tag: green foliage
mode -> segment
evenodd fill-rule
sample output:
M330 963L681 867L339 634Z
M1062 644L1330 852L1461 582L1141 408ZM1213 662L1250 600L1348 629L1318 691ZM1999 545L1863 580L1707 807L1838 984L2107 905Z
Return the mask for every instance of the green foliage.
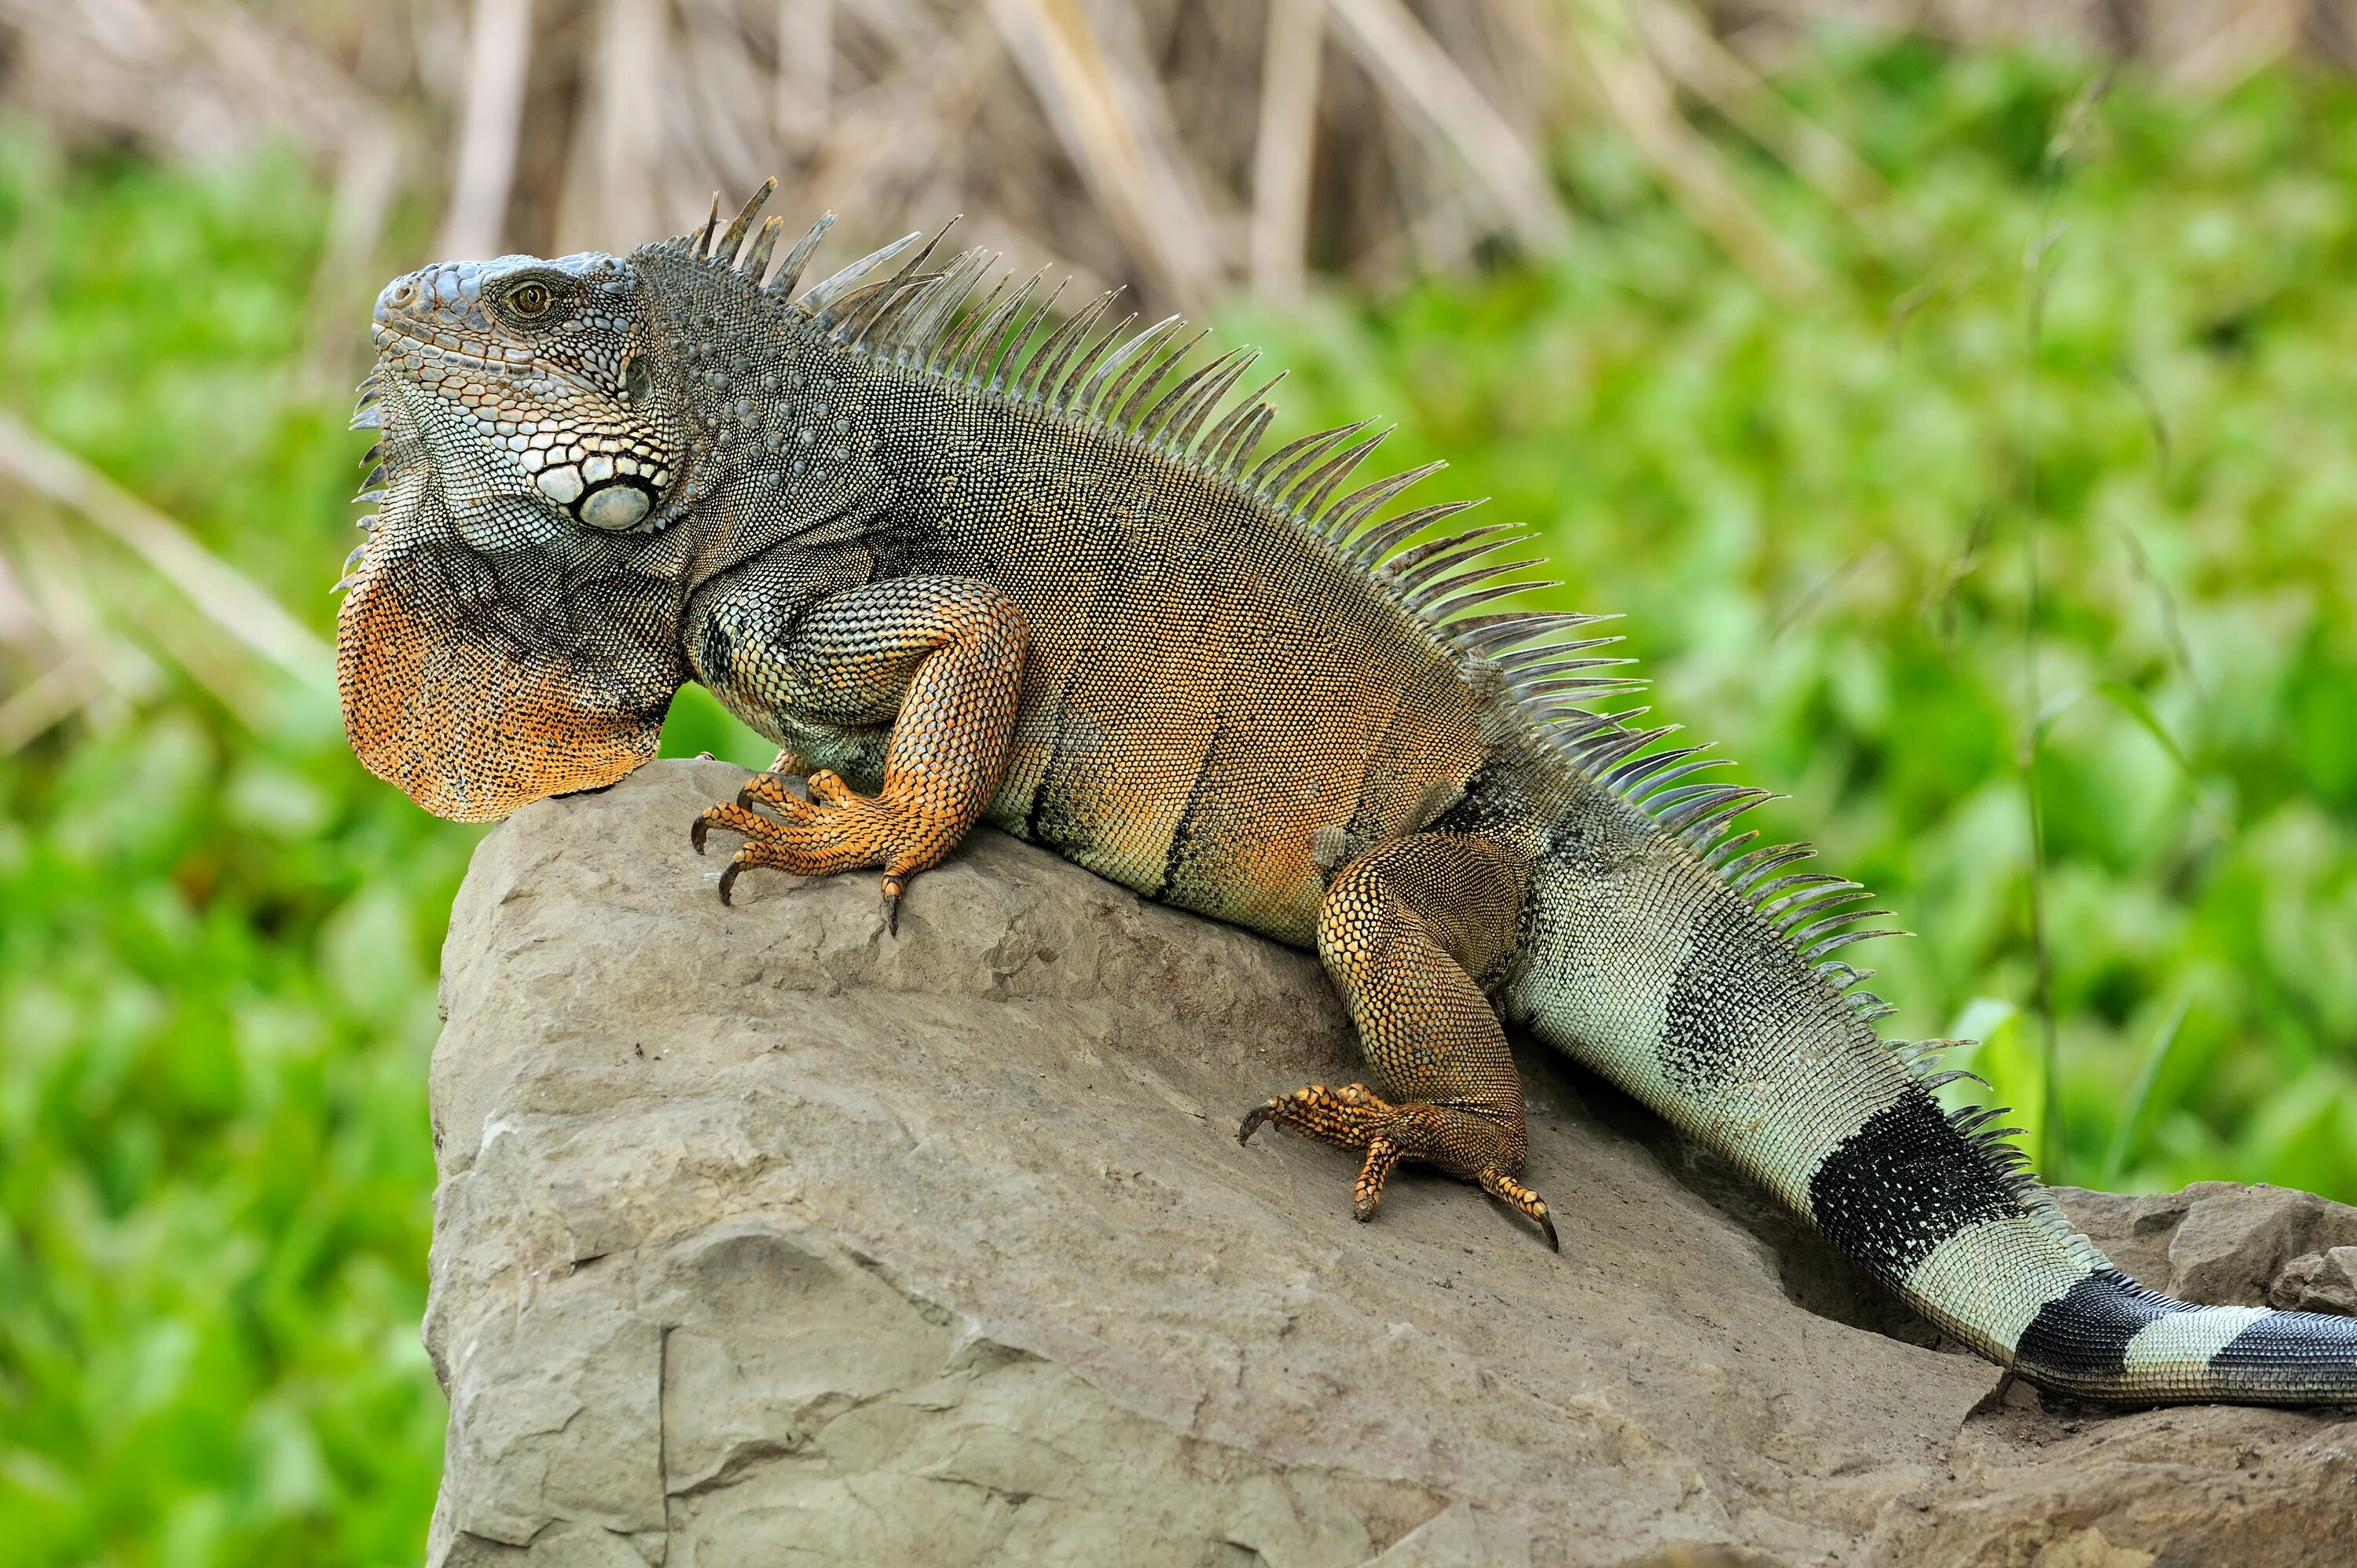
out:
M361 772L342 747L332 692L253 688L253 710L233 716L193 686L173 682L141 711L99 710L96 722L0 763L0 1540L22 1564L396 1563L416 1561L438 1468L442 1405L418 1340L433 1169L425 1095L437 943L474 833L436 822ZM292 391L326 201L296 165L277 161L191 175L110 161L59 171L21 137L0 148L0 230L9 254L0 338L11 405L190 524L325 631L333 613L325 588L349 543L355 442L333 400ZM11 518L74 532L93 576L184 622L169 644L204 648L209 631L125 559L12 499ZM125 615L110 635L144 639L143 617Z
M1557 166L1583 222L1571 253L1547 268L1224 318L1293 369L1287 413L1297 426L1382 411L1403 424L1387 460L1451 459L1431 494L1482 494L1543 529L1573 606L1620 610L1665 714L1721 743L1751 779L1789 793L1761 822L1878 887L1919 938L1867 947L1908 1035L1986 1034L1976 1062L2057 1149L2056 1177L2149 1187L2216 1176L2357 1194L2357 89L2286 71L2199 107L2125 81L2057 157L2052 135L2084 81L2074 68L1881 45L1814 56L1782 85L1881 170L1897 195L1854 215L1738 150L1769 220L1826 281L1794 302L1767 295L1660 196L1624 145L1594 134L1562 147ZM436 946L474 832L429 821L343 752L328 693L257 687L234 714L190 680L209 635L144 571L94 546L132 637L158 650L161 685L0 762L0 1531L26 1564L382 1563L415 1560L437 1466L441 1403L417 1345L432 1172L424 1087ZM300 366L361 304L314 297L327 196L290 161L175 172L113 156L62 164L24 136L0 142L0 351L8 406L192 527L326 633L358 442ZM2050 1112L2029 922L2031 780L2043 808L2047 923L2060 1054ZM675 710L665 749L765 760L766 749L697 693ZM2042 582L2033 625L2023 566L2034 530Z

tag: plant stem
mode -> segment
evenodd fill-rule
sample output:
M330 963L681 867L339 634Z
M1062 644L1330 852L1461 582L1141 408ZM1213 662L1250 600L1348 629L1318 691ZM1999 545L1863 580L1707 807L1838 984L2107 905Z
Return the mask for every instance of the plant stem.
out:
M2059 1090L2059 1043L2052 995L2052 970L2046 916L2047 865L2040 767L2045 722L2037 641L2042 595L2039 544L2039 501L2035 422L2036 385L2047 284L2046 256L2052 236L2050 215L2060 174L2050 150L2036 231L2025 256L2029 285L2018 442L2022 463L2025 605L2021 644L2024 726L2017 761L2022 771L2030 853L2029 918L2033 960L2032 1003L2040 1028L2041 1112L2038 1126L2037 1166L2048 1180L2061 1179L2064 1150Z

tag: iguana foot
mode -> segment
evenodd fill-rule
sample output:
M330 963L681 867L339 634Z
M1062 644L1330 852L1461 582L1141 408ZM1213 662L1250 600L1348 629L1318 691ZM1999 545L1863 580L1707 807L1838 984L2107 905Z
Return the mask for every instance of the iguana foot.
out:
M1494 1197L1538 1224L1553 1250L1561 1250L1547 1204L1512 1175L1522 1164L1512 1140L1491 1117L1460 1108L1414 1102L1393 1105L1362 1082L1332 1089L1318 1084L1271 1100L1249 1112L1241 1123L1238 1141L1245 1144L1263 1126L1274 1122L1324 1142L1365 1151L1354 1188L1353 1217L1362 1222L1372 1219L1390 1176L1403 1159L1417 1159L1476 1181Z
M723 903L730 902L737 877L748 866L767 866L805 876L827 875L862 866L883 866L881 891L888 930L897 933L897 911L910 877L938 862L963 833L964 822L924 800L857 794L831 771L823 769L810 775L808 800L788 791L780 776L765 772L749 779L736 802L715 805L700 814L691 828L691 843L702 854L709 831L716 827L742 833L747 839L720 875L719 891Z

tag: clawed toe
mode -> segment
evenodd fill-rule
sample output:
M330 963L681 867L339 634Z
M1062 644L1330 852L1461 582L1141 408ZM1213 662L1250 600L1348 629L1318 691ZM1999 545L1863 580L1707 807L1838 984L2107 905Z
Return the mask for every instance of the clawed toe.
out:
M1483 1189L1538 1225L1552 1250L1559 1253L1562 1249L1548 1205L1532 1189L1511 1176L1491 1167L1482 1171L1478 1179Z
M789 810L805 803L788 790L785 778L774 772L765 771L752 775L739 789L735 804L741 808L765 805L777 810Z
M1318 1084L1268 1101L1246 1112L1237 1130L1241 1144L1271 1122L1285 1124L1318 1140L1362 1151L1362 1163L1353 1186L1352 1217L1362 1222L1372 1219L1393 1173L1404 1160L1415 1159L1477 1182L1489 1193L1537 1224L1551 1248L1560 1252L1560 1242L1547 1204L1507 1170L1506 1160L1519 1169L1522 1147L1519 1138L1507 1139L1497 1122L1459 1107L1416 1102L1392 1104L1362 1083L1331 1089ZM1491 1154L1468 1158L1468 1149L1488 1149Z
M1362 1166L1353 1187L1353 1218L1361 1223L1371 1220L1381 1201L1389 1177L1403 1157L1404 1151L1394 1139L1378 1134L1368 1142Z
M700 813L691 825L691 844L698 854L705 854L710 829L716 827L745 834L748 839L759 842L780 824L742 804L737 803L717 804Z
M845 808L866 803L867 798L858 795L832 769L820 769L810 775L806 781L812 803L831 808Z
M1395 1110L1364 1084L1353 1083L1332 1090L1319 1083L1272 1099L1247 1113L1240 1129L1240 1141L1247 1141L1256 1130L1274 1120L1322 1141L1353 1148L1364 1147L1370 1138L1390 1123L1396 1114Z

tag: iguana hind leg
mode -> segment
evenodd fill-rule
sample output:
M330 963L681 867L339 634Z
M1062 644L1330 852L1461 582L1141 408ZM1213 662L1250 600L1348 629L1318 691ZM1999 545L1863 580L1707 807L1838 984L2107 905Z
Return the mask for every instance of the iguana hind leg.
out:
M1463 833L1419 833L1370 850L1342 869L1320 903L1317 940L1321 958L1352 1016L1376 1086L1314 1086L1272 1099L1243 1118L1240 1139L1273 1122L1365 1154L1354 1190L1354 1216L1371 1219L1391 1171L1403 1160L1420 1160L1472 1181L1540 1225L1551 1245L1559 1245L1548 1207L1520 1179L1527 1146L1521 1084L1498 1017L1475 976L1494 973L1512 953L1523 879L1511 857L1483 839Z
M861 866L880 866L887 928L896 930L899 904L912 876L938 863L979 818L998 784L1019 699L1027 628L1012 604L987 585L955 577L888 581L824 600L775 629L757 620L730 626L729 671L740 691L802 727L857 732L890 723L878 791L861 795L826 767L810 772L807 800L788 792L777 773L757 774L733 802L710 807L694 822L691 839L701 853L710 828L720 827L747 836L721 875L723 901L748 866L770 866L803 875L824 875Z

